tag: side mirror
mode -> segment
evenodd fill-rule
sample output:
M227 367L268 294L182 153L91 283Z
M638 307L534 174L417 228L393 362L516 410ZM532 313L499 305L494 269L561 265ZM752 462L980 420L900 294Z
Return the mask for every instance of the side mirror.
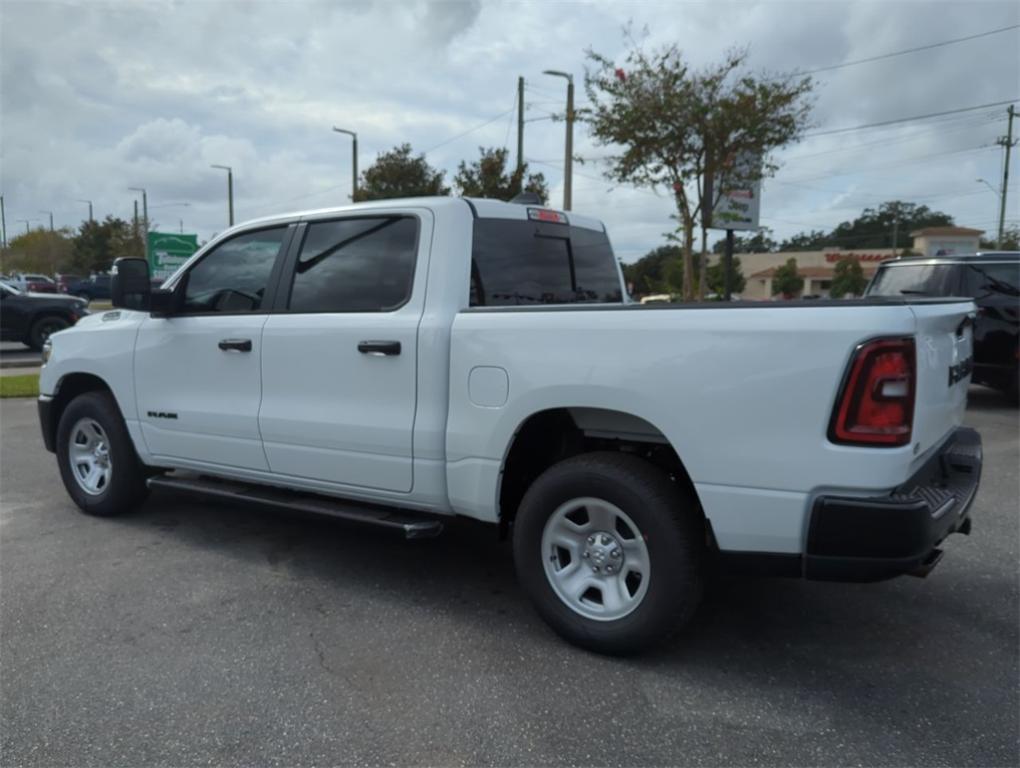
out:
M151 294L151 286L148 263L145 259L131 258L119 258L114 261L111 271L111 284L110 288L112 305L116 308L140 310L148 310Z

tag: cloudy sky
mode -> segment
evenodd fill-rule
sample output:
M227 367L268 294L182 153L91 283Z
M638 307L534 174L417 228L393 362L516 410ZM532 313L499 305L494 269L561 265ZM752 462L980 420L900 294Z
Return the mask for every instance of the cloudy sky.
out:
M396 143L409 142L451 178L460 159L476 157L478 146L514 146L514 102L518 75L527 79L525 157L550 180L554 205L562 200L563 123L550 120L565 97L564 81L541 75L543 69L566 70L582 80L587 47L621 60L626 46L621 30L628 21L649 30L646 45L677 42L695 65L717 61L728 47L749 45L754 69L814 70L1020 24L1020 2L994 2L533 2L386 0L341 3L188 1L75 2L0 0L0 178L10 234L23 230L25 217L45 224L52 209L57 226L78 226L91 198L97 215L131 216L134 186L147 188L151 217L163 231L183 228L206 239L226 226L225 173L208 168L214 163L234 166L237 219L346 203L350 192L350 139L330 131L333 124L359 132L361 169ZM763 192L762 223L783 237L808 228L827 229L886 199L905 199L946 211L960 224L994 231L998 197L977 178L1000 184L1003 152L993 142L1006 131L1005 105L892 126L810 137L778 155L782 168ZM888 59L818 72L814 133L1020 98L1020 30L1012 30ZM671 201L652 190L610 185L596 160L575 168L574 208L605 219L618 253L628 262L661 243L670 224ZM1020 164L1013 162L1008 218L1020 219ZM578 125L574 151L592 159L606 154Z

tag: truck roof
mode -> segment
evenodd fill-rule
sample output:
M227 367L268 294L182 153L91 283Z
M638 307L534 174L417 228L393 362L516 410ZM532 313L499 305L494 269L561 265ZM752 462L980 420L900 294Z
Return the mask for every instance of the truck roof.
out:
M468 205L474 218L488 218L529 220L528 209L539 209L564 215L570 225L604 232L605 228L600 220L570 211L565 212L546 206L514 203L484 198L468 198L444 196L397 198L356 203L345 205L291 212L253 219L242 222L231 229L247 228L254 224L268 224L333 214L375 210L397 206L404 207L426 207L434 210Z
M979 251L974 253L962 254L953 254L930 256L917 255L913 256L906 256L882 262L881 266L890 266L916 264L924 264L965 263L973 261L1015 262L1020 260L1020 251Z

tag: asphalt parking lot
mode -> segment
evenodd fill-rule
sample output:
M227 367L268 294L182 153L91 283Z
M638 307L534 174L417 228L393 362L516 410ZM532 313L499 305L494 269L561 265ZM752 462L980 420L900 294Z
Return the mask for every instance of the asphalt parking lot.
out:
M904 578L875 585L840 585L781 580L728 580L716 585L690 631L654 653L626 660L599 657L563 644L534 614L515 583L510 550L485 525L456 524L437 540L409 542L371 530L154 494L134 516L107 521L78 514L62 489L53 457L41 447L33 400L4 401L0 407L0 699L2 765L462 765L1018 765L1018 749L1018 606L1018 414L990 391L974 387L968 421L983 433L986 461L971 537L953 536L943 561L927 580Z

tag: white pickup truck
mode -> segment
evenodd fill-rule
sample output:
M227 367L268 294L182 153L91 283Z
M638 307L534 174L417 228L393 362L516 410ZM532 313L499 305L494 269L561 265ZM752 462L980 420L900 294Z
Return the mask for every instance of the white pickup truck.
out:
M92 315L50 338L40 381L39 411L45 445L56 453L65 488L82 511L98 515L120 514L141 502L151 487L317 512L396 529L411 537L435 535L452 515L488 521L511 534L518 578L544 620L571 641L602 652L628 652L666 636L697 608L708 563L815 579L868 581L931 570L948 533L967 532L981 468L981 438L962 426L972 355L970 300L908 296L873 300L641 306L628 301L604 226L594 219L527 204L446 198L385 201L262 219L234 227L199 251L158 291L151 290L145 261L122 259L114 266L114 310Z

